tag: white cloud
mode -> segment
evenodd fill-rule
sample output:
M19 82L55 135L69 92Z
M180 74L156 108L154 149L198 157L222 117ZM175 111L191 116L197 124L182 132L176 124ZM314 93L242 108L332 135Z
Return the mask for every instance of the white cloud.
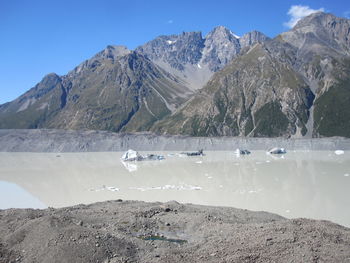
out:
M173 20L168 20L167 22L168 24L172 24L173 22Z
M350 10L344 12L344 16L349 19L350 19Z
M284 23L284 26L291 28L295 26L299 20L313 13L318 12L324 12L325 10L324 8L316 9L318 10L313 9L308 6L298 5L294 5L292 6L291 6L287 14L290 16L290 20L289 21Z

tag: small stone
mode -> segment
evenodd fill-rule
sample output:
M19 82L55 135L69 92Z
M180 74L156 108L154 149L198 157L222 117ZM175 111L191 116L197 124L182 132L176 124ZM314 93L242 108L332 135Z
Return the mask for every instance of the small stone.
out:
M124 200L120 199L117 199L116 202L122 202Z
M170 212L172 210L169 208L165 208L165 212Z
M271 238L266 238L266 241L271 241L273 239Z
M170 223L166 222L168 223L165 223L166 226L170 226Z
M94 246L99 247L99 243L95 243L97 244Z
M154 256L157 257L157 258L161 256L157 254L157 255Z

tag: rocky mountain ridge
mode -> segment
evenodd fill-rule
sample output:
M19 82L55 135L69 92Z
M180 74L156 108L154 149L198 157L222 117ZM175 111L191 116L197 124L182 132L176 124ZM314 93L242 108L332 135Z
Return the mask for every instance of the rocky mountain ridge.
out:
M162 36L156 38L137 48L136 52L143 54L156 64L165 69L169 72L185 80L187 84L191 89L196 90L201 89L215 72L221 69L229 62L239 54L242 48L251 46L256 43L270 39L262 33L257 31L250 32L246 34L241 38L236 35L231 31L223 26L217 26L203 38L201 32L184 32L180 35Z
M180 134L196 136L207 136L304 137L342 136L350 138L350 108L348 104L350 98L350 20L319 12L300 20L294 28L271 39L256 30L239 37L223 26L216 27L203 38L201 32L184 32L180 35L160 36L131 51L122 46L110 46L81 64L64 76L59 76L53 73L46 76L33 88L12 102L0 105L0 128L44 128L108 130L117 132L151 131L166 134Z

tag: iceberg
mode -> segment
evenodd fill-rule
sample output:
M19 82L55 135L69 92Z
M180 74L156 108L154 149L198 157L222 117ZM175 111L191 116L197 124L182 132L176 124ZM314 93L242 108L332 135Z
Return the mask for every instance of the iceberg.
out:
M285 154L286 152L287 151L283 148L274 147L274 148L268 150L267 152L270 154Z

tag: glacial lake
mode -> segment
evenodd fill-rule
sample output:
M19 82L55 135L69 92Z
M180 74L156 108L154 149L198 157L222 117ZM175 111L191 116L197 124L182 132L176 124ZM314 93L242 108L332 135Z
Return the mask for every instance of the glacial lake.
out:
M266 211L276 213L288 218L296 218L300 217L329 220L350 227L350 152L336 156L335 151L290 151L286 154L277 156L267 154L263 151L254 151L248 156L236 156L233 151L212 151L201 157L185 157L177 155L176 152L151 152L164 155L166 159L159 161L148 161L123 163L119 160L123 152L88 153L0 153L0 209L12 208L32 208L61 207L115 199L153 201L166 201L175 200L179 202L219 206L228 206L258 211Z

